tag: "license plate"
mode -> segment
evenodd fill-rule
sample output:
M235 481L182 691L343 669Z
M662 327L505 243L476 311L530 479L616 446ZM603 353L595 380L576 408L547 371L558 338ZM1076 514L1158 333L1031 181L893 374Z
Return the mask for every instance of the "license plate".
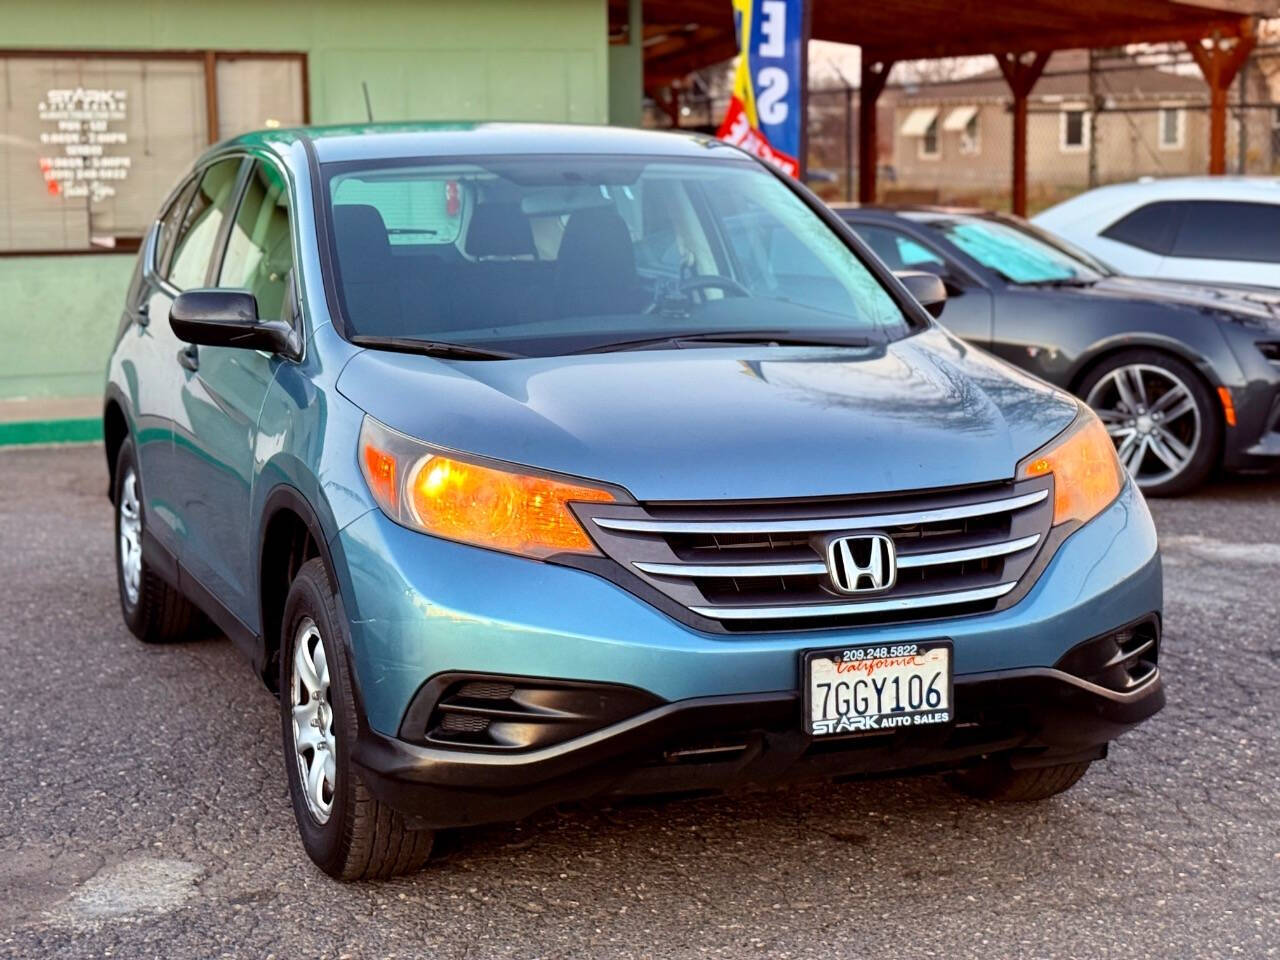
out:
M922 728L951 722L953 718L952 644L947 640L865 646L806 653L804 657L805 731L813 736L870 734L912 727Z

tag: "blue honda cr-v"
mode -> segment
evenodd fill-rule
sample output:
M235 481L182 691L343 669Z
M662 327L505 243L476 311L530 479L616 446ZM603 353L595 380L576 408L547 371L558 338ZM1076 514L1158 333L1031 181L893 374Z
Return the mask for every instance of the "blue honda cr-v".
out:
M519 817L556 801L606 794L707 790L751 782L947 769L964 790L996 799L1040 799L1070 787L1116 736L1160 709L1161 568L1152 521L1096 418L1075 399L964 344L932 322L946 295L932 275L893 275L805 189L713 139L606 129L517 126L370 127L265 132L214 147L167 200L142 249L110 363L105 412L121 602L127 626L147 643L181 637L209 619L237 643L280 696L284 763L305 849L322 868L340 878L384 876L422 864L436 829Z

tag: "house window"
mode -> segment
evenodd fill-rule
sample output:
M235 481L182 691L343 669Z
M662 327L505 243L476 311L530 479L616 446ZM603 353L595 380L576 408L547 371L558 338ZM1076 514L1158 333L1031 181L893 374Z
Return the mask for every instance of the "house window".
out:
M1082 152L1088 149L1089 143L1088 112L1083 106L1069 106L1063 108L1060 114L1060 151L1065 152Z
M957 133L960 153L970 155L978 153L980 148L979 133L979 107L975 105L965 105L951 109L942 125L943 133Z
M935 115L920 138L920 157L935 158L939 156L939 128L937 116Z
M306 120L304 55L298 54L256 54L243 56L200 52L116 54L52 51L0 51L0 254L135 251L160 202L209 143L257 127L298 124Z
M1185 110L1180 107L1162 107L1159 111L1158 117L1159 127L1159 145L1162 150L1179 150L1183 148L1185 141Z
M965 154L978 154L980 150L980 139L979 116L976 112L967 122L960 138L960 153Z

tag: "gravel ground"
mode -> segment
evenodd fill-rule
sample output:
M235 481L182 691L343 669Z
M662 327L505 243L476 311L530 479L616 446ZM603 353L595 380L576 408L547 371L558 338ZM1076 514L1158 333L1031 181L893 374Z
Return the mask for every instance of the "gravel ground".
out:
M338 885L309 865L296 839L280 760L275 703L224 638L149 649L135 642L120 621L111 566L110 519L100 447L0 452L0 744L0 956L9 957L827 957L1135 958L1280 956L1280 728L1280 480L1226 480L1194 498L1154 504L1165 550L1167 627L1163 655L1170 706L1121 742L1070 794L1036 806L992 807L955 796L939 778L812 787L679 802L576 807L448 839L446 855L415 876L383 884Z

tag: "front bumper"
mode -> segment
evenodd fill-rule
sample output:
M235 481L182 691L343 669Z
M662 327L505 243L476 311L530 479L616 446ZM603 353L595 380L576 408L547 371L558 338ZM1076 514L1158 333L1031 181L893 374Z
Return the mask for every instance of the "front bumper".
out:
M998 671L1051 667L1078 642L1162 609L1162 579L1155 530L1147 505L1128 482L1115 502L1063 542L1024 598L1006 610L952 619L790 632L711 635L681 624L613 583L591 573L440 540L404 529L373 509L343 529L331 545L350 634L352 661L366 721L375 732L394 737L415 695L429 678L445 672L555 678L636 687L665 702L776 692L793 693L799 688L799 664L802 651L860 644L921 641L944 636L953 640L955 678Z
M1043 764L1102 756L1109 741L1160 709L1164 696L1159 675L1122 694L1071 655L1086 640L1160 613L1163 583L1154 526L1143 497L1128 483L1114 503L1062 543L1025 597L1006 610L945 620L783 633L710 635L680 624L616 585L590 573L452 543L410 532L372 510L345 528L331 544L350 632L350 650L362 716L354 759L373 792L426 828L515 819L551 803L605 794L716 790L736 785L956 767L995 753L1021 764ZM800 664L804 650L939 638L953 640L957 723L940 729L919 728L879 736L812 740L801 731ZM446 675L554 678L540 683L626 688L634 698L600 724L553 740L530 739L514 751L444 748L413 740L414 704Z
M746 784L768 785L788 782L958 768L992 754L1005 755L1014 766L1037 766L1103 757L1108 742L1161 709L1165 696L1158 673L1133 692L1119 693L1055 669L1030 669L958 677L955 688L956 724L940 729L912 729L865 737L813 739L801 732L801 699L795 691L701 698L661 705L600 730L541 749L516 754L428 748L366 730L354 753L364 781L379 799L404 813L415 827L438 829L518 819L551 804L603 795L719 791Z

